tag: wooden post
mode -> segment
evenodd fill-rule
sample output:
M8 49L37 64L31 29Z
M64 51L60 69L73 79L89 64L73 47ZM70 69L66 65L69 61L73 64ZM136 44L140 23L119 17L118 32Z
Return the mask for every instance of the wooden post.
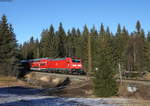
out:
M122 77L121 66L119 62L118 66L120 77L120 82L122 86Z
M88 35L88 67L87 78L92 69L91 60L91 42L90 35Z

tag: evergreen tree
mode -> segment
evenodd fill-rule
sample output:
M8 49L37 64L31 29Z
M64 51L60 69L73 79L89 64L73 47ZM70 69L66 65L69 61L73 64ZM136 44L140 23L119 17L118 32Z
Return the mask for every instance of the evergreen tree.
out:
M127 56L128 66L127 64L128 68L128 71L140 71L138 72L145 71L147 68L146 62L147 60L147 45L145 41L142 37L138 35L139 34L135 32L131 37L128 44L127 51L127 53L126 51L128 58Z
M58 46L57 41L54 30L53 26L51 24L47 37L47 42L46 43L47 47L46 45L47 49L47 57L49 57L54 58L58 56L57 51Z
M110 31L109 27L107 27L106 32L106 33L108 36L112 36Z
M39 58L40 56L40 47L38 39L34 40L34 38L32 35L30 39L28 42L24 42L22 46L20 46L20 50L22 57L22 59L30 59Z
M65 43L66 39L66 34L63 28L62 23L60 23L57 34L58 38L58 47L57 51L58 53L58 57L65 57L66 55Z
M144 71L146 71L150 72L150 64L149 66L150 62L150 32L148 32L147 36L147 40L144 42L146 42L145 45L146 43L146 48L147 48L145 52L145 56L147 60L146 61L145 63L147 64L145 65L147 69Z
M88 44L89 30L88 28L85 24L82 35L82 39L81 42L82 40L81 49L82 49L81 58L83 62L84 70L87 71L88 71Z
M40 43L41 53L40 52L42 58L43 57L47 57L49 53L48 53L47 49L48 50L49 43L48 45L49 41L48 43L48 29L44 29L41 34L41 39Z
M148 32L147 37L147 42L150 42L150 32Z
M104 36L106 34L105 29L103 23L102 23L100 28L100 32L99 35Z
M94 86L95 94L98 96L103 97L107 97L116 95L117 91L118 91L117 84L114 77L115 73L115 67L113 58L112 49L108 42L108 38L103 36L100 41L99 47L98 50L98 54L97 56L98 62L96 63L95 64L97 68L97 70L96 70L94 75L95 77L93 81L94 82Z
M77 29L76 33L75 46L76 44L75 49L76 49L75 56L79 58L81 58L82 52L81 43L82 45L82 38L81 34L80 29Z
M7 19L5 15L3 15L0 23L0 55L1 53L0 58L1 58L0 61L0 74L7 75L17 75L18 70L17 66L18 67L17 65L18 61L18 47L16 37L13 30L12 25L10 25L7 23Z
M40 58L40 44L38 39L36 39L35 42L35 49L33 55L34 53L34 58Z
M140 34L141 30L141 24L139 20L138 20L136 24L136 28L137 34Z
M129 37L128 32L124 26L122 30L119 24L118 26L115 39L114 44L114 48L113 46L115 56L114 57L116 61L116 64L121 66L121 71L125 70L126 68L126 64L125 66L126 62L126 55L125 54L126 50ZM120 71L119 67L118 68Z
M122 25L118 24L116 35L117 36L121 35L121 26Z
M35 46L35 41L33 36L32 35L29 41L29 45L27 46L31 47L27 49L29 49L28 52L29 50L28 54L28 58L30 59L33 59L35 57L34 54L35 49L36 51Z
M98 33L94 25L90 32L90 34L91 38L90 36L91 42L91 51L92 65L92 70L95 70L96 67L95 64L97 61L98 63L97 58L97 54L98 56L97 52L97 48L99 48L99 44L98 39L99 35L98 37Z
M76 43L77 39L76 41L77 38L76 29L74 28L73 27L71 33L72 37L71 42L72 40L72 46L71 44L72 48L72 56L76 56Z
M71 33L69 29L68 34L66 38L66 43L65 43L67 47L66 46L67 49L66 54L67 52L67 56L71 57L75 57L76 55L76 46L77 36L76 29L74 28L72 28Z
M66 56L70 57L72 53L71 51L72 43L71 38L71 34L70 30L68 30L66 38L66 42L65 45L66 51L65 49L66 53Z

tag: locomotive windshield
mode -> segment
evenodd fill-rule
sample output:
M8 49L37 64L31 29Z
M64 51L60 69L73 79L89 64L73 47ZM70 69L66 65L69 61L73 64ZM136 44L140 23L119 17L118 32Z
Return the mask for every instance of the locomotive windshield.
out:
M76 59L72 59L72 62L79 63L80 63L80 60Z

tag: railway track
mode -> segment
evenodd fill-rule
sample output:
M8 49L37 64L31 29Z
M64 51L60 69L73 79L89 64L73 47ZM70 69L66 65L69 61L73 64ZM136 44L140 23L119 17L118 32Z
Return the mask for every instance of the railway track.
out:
M66 78L68 78L72 81L77 80L82 81L83 79L83 81L88 79L86 75L77 75L63 74L54 73L40 72L30 72L33 74L37 77L39 77L39 78L43 76L47 76L55 78L63 78L61 79Z
M66 78L68 77L71 81L82 81L87 80L95 77L89 77L86 75L76 75L64 74L54 73L40 72L30 72L32 73L36 75L36 76L40 78L42 76L49 76L55 78L63 78L61 79ZM150 81L140 80L123 79L122 82L125 83L133 83L146 85L150 85ZM121 80L117 79L118 82Z
M150 85L150 81L142 80L131 80L125 79L127 80L121 80L125 83L130 83L139 84L146 85ZM119 81L119 80L118 79L118 81Z

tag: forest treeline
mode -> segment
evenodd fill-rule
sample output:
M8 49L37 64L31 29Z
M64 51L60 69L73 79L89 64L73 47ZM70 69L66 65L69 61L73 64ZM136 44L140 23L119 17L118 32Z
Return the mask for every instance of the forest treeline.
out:
M150 31L146 35L141 26L140 21L137 21L134 32L129 33L125 26L122 27L118 24L116 33L114 35L110 30L108 26L106 29L102 23L99 30L97 30L94 25L90 30L86 25L81 29L72 28L66 32L63 27L62 23L59 24L58 30L54 29L53 25L46 29L43 29L40 39L37 39L32 36L29 41L27 41L22 44L17 44L16 36L13 30L12 25L8 23L5 15L1 17L0 26L0 68L0 72L4 71L5 73L10 74L14 72L16 73L17 66L16 65L20 60L29 59L49 57L49 58L68 57L76 57L81 58L84 65L85 70L88 71L88 52L89 48L88 41L90 36L92 67L93 71L99 68L98 64L103 56L107 57L109 61L117 67L119 63L122 71L150 71L149 65L150 63ZM102 51L103 48L108 49L108 54Z
M140 21L137 21L136 25L135 26L135 30L132 32L130 34L124 25L122 28L120 24L118 24L116 33L114 35L110 30L108 26L106 29L102 23L99 30L97 30L93 25L93 28L89 29L86 25L81 29L77 29L73 28L65 32L62 23L60 23L57 31L54 28L52 24L49 28L43 30L41 34L41 38L40 39L36 39L33 37L30 38L30 40L25 42L21 45L20 46L19 50L20 50L21 59L25 59L42 58L47 57L51 58L64 57L77 57L82 59L84 66L85 70L88 70L88 50L89 36L90 38L91 51L92 65L92 70L94 70L99 67L96 65L101 61L100 57L103 52L101 50L104 48L110 48L110 50L108 50L109 54L103 54L103 56L110 57L108 60L113 61L110 63L114 63L117 68L119 63L120 65L122 70L125 71L150 71L149 65L150 63L150 32L147 33L149 34L145 34L144 30L141 26ZM104 46L107 45L106 47Z

